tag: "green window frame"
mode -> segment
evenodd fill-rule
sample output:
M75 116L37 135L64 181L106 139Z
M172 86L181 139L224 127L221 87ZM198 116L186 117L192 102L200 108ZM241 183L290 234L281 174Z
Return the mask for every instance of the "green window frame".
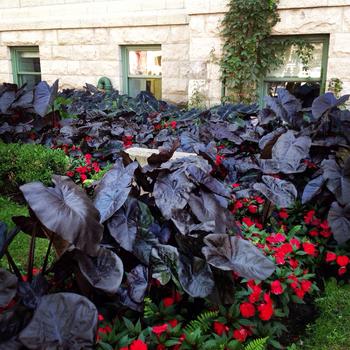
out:
M310 43L322 44L322 49L321 70L320 77L316 78L306 77L276 77L268 76L263 79L260 84L260 93L259 91L260 99L260 105L264 106L264 97L268 95L268 84L271 83L285 82L286 83L301 82L320 83L320 95L326 91L327 73L328 60L329 48L329 35L299 35L294 37L302 38ZM292 36L284 36L289 38Z
M13 76L13 80L17 85L21 86L26 83L29 85L38 83L41 79L40 55L38 46L27 46L25 47L11 47L11 57ZM35 68L31 69L23 69L23 59L30 58L35 59L35 62L32 62Z
M152 91L157 99L161 99L162 89L162 75L150 75L144 74L140 75L136 74L130 74L130 68L129 55L130 51L161 51L161 45L130 45L121 47L122 61L122 77L123 93L127 94L131 96L135 95L133 88L133 82L141 80L145 80L147 87L151 86L153 89L153 91L156 86L157 94Z

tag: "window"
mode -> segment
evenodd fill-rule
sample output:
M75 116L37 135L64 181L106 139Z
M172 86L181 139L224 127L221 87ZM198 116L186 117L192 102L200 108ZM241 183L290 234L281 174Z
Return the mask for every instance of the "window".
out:
M129 96L134 97L141 91L147 91L153 94L157 99L161 99L162 83L161 77L162 75L162 65L161 46L144 46L140 47L132 46L122 47L123 71L123 78L124 92L128 94Z
M41 73L40 64L39 47L11 47L11 54L13 74L14 81L17 85L21 86L25 83L27 83L28 87L32 87L41 81Z
M287 51L285 55L285 61L283 65L274 71L270 72L263 82L261 92L261 102L263 101L263 97L267 95L274 96L276 93L277 88L284 87L303 102L303 107L306 108L311 106L314 99L321 94L325 92L327 63L328 59L328 47L329 41L328 36L314 36L310 37L304 37L304 39L309 41L314 47L313 58L306 72L303 68L303 64L297 54L297 49L295 46L291 46Z

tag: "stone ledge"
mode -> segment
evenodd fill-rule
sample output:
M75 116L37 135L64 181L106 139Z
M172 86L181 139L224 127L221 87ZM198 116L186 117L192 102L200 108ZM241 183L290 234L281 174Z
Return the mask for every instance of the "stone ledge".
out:
M153 154L159 154L159 150L157 149L150 149L138 147L133 147L126 150L126 151L133 160L137 160L141 166L143 166L147 164L147 158L148 158ZM172 157L171 159L176 159L191 156L196 156L198 155L194 153L180 152L175 152Z

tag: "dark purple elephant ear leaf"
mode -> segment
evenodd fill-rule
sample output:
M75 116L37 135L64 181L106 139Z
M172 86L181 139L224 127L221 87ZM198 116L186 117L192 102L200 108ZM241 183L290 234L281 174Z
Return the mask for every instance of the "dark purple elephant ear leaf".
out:
M344 207L340 206L337 202L333 202L330 210L328 214L328 221L333 233L334 237L338 244L343 244L347 242L350 238L350 204L348 204Z
M0 269L0 308L3 307L7 306L9 304L16 294L17 288L17 283L18 281L16 276L9 272L1 268Z
M131 184L135 171L138 166L138 162L134 162L125 167L120 159L111 170L106 173L96 188L95 193L94 203L99 212L101 217L100 221L102 223L111 218L116 211L122 207L126 200L131 190Z
M332 92L327 92L314 100L312 106L312 113L315 119L319 119L320 118L327 112L331 110L331 109L343 104L349 99L350 95L345 95L339 99L336 98Z
M53 103L57 95L58 89L58 81L57 79L51 87L45 81L41 81L36 87L34 93L34 100L33 105L36 113L42 117L44 117L47 113L49 108Z
M262 179L264 183L256 183L252 186L255 190L261 193L272 202L276 205L282 208L288 208L293 206L297 197L297 190L293 183L270 176L263 176Z
M326 181L322 175L320 175L315 178L309 181L305 187L302 196L302 204L304 204L308 202L321 192L323 186Z
M73 350L92 349L95 341L98 319L98 314L95 306L86 298L77 294L69 293L58 293L44 296L43 296L34 314L32 319L25 329L21 331L18 338L24 346L30 349L68 349Z
M233 271L242 277L249 279L253 279L264 280L271 276L275 269L275 264L268 258L256 247L251 243L237 236L230 236L226 234L209 234L204 239L205 246L201 249L208 263L213 266L221 270L228 271Z
M84 254L79 254L78 258L78 262L80 270L85 277L93 287L112 294L116 293L122 281L124 269L123 268L123 264L121 260L115 253L108 249L101 248L97 256L92 258Z
M55 186L54 188L45 186L39 182L35 182L23 185L20 188L28 204L42 224L65 241L73 245L78 249L83 251L90 255L95 256L99 249L99 244L102 238L103 232L103 227L99 222L99 213L82 188L78 186L69 178L55 175L53 179Z
M0 259L2 258L6 251L9 245L15 237L18 234L19 230L17 227L11 230L8 230L7 225L3 222L0 221Z
M137 303L142 303L148 286L148 268L142 265L137 265L133 270L129 272L127 276L128 292L129 295L132 300Z
M193 297L197 297L204 298L211 294L215 286L213 274L209 266L206 261L202 259L197 257L189 258L187 256L181 255L179 261L179 266L178 271L180 284L189 295Z

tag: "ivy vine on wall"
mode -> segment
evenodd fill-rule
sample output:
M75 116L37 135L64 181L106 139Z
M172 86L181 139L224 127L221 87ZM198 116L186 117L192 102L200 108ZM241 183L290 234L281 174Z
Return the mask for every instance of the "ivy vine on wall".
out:
M225 95L224 99L237 102L251 102L256 100L259 84L264 77L271 71L282 65L284 61L284 54L291 45L295 45L297 49L297 54L301 60L306 71L308 64L312 57L313 45L300 38L295 37L291 38L272 36L272 29L280 20L278 12L278 0L229 0L228 10L223 20L223 26L222 35L224 40L223 53L220 63L223 83L225 88Z

